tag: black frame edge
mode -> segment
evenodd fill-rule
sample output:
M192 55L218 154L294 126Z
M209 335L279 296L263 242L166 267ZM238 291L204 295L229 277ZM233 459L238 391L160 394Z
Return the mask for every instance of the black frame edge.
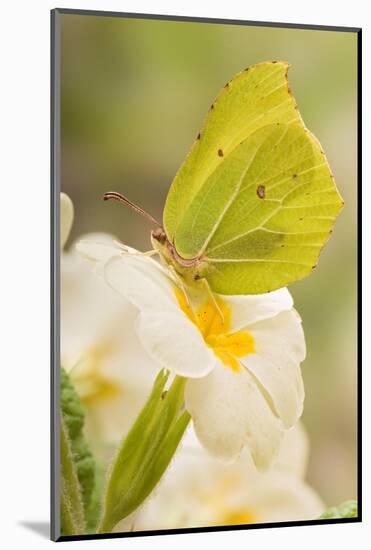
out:
M57 8L54 10L61 14L70 15L83 15L88 16L111 17L158 20L163 20L185 22L196 22L222 24L271 27L288 28L308 30L332 31L343 32L357 32L361 29L357 27L336 26L312 24L289 23L230 19L193 16L185 16L166 14L155 14L126 12L106 11L81 9L65 8Z
M206 533L213 532L246 531L271 528L286 528L295 526L308 527L325 524L329 525L338 524L361 523L363 521L358 517L356 518L343 518L315 520L292 521L275 523L275 522L256 524L228 526L203 527L195 528L171 529L126 532L122 532L102 534L90 534L84 535L62 536L56 541L61 542L66 542L78 540L87 540L141 537L150 536L158 536L180 534Z
M357 223L357 308L357 414L356 418L357 426L357 486L358 516L362 519L362 416L362 28L357 31Z
M50 288L50 330L51 334L50 357L50 377L51 381L50 392L50 418L51 452L50 457L51 461L50 468L51 478L50 505L50 539L57 542L60 537L60 489L59 485L60 459L59 401L60 369L60 325L59 321L60 305L60 233L59 210L60 176L60 16L58 10L51 10L50 15L51 19L50 50L50 80L51 84L50 97L50 202L51 206L50 219L50 251L51 265Z

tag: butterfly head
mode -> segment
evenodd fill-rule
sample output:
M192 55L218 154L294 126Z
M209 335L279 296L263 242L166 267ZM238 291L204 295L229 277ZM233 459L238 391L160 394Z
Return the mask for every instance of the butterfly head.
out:
M160 245L165 245L168 240L165 232L163 228L159 226L158 225L151 233L151 238L152 242L154 241Z
M151 232L151 241L153 246L165 263L173 267L178 274L182 277L187 284L194 285L204 276L204 272L207 265L204 257L198 257L189 259L183 258L179 255L174 244L170 242L163 227L155 218L139 206L120 193L111 191L104 194L104 200L108 200L112 199L122 203L128 206L138 213L145 217L149 222L156 226Z

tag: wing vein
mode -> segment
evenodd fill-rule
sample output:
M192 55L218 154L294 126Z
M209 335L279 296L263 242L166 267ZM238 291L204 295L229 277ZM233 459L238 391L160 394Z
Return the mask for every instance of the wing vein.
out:
M338 204L337 202L333 202L331 203L326 203L318 205L314 205L294 206L282 206L282 209L289 210L287 209L293 210L297 209L310 208L314 208L330 206L337 206Z
M208 261L212 263L227 263L225 262L232 263L277 263L298 265L305 266L312 264L278 259L273 259L251 258L245 259L225 258L220 259L209 259Z
M213 248L208 252L210 252L214 251L243 237L260 229L263 229L265 224L266 223L277 213L278 213L282 206L280 205L272 212L270 214L260 225L253 228L230 239L220 244Z
M214 235L218 228L226 213L229 209L233 203L240 191L241 186L246 175L257 156L264 145L266 140L263 140L259 145L250 161L247 166L242 173L237 184L235 189L225 207L217 219L208 237L200 250L197 255L203 254L205 251L210 241ZM277 145L286 134L288 130L286 127L284 134L277 141Z

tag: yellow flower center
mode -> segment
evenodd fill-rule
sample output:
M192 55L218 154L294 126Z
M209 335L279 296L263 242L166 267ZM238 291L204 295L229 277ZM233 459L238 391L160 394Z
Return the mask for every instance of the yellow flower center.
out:
M252 509L246 508L240 508L224 513L220 518L219 525L242 525L256 523L257 519L256 515Z
M111 399L118 396L122 391L120 383L102 373L104 367L113 351L110 346L102 344L90 350L84 356L81 360L71 372L71 376L82 402L87 406L94 402Z
M197 327L201 333L207 345L213 350L215 354L223 363L235 372L240 371L240 365L238 358L245 356L250 353L255 352L255 341L252 335L246 331L242 331L231 333L232 315L230 307L219 297L215 297L215 301L210 298L194 312L191 308L183 292L179 289L175 289L175 294L180 307L186 315Z
M256 523L258 520L258 515L253 508L234 502L235 498L239 491L242 481L239 474L235 472L230 472L222 475L215 482L212 488L205 494L200 494L200 500L209 510L213 519L209 524L216 525L240 525Z

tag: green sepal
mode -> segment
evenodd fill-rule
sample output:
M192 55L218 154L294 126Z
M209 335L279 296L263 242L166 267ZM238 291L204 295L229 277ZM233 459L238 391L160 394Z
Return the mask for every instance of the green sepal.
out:
M336 507L332 507L327 509L320 517L320 519L327 519L348 518L358 518L358 508L357 501L353 500L350 500L343 503Z
M110 532L118 522L127 517L140 506L156 486L170 462L189 422L190 417L188 413L183 410L185 378L176 377L167 392L165 386L170 374L163 370L158 375L155 380L152 391L145 405L130 431L120 446L109 472L104 503L103 515L98 532L103 533Z

